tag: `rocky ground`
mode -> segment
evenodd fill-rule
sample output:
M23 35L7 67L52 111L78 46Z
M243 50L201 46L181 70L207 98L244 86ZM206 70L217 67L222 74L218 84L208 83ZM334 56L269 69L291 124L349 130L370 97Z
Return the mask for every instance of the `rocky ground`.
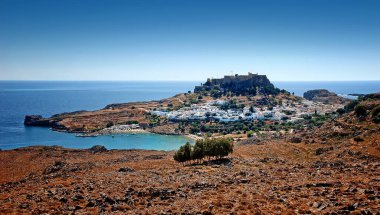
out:
M32 147L0 152L0 214L17 213L50 214L73 213L82 214L86 213L145 214L159 213L164 214L180 213L191 214L223 214L232 212L238 214L256 213L271 214L375 214L380 212L380 136L378 131L370 133L360 143L351 139L332 140L328 143L323 142L307 143L302 139L301 143L291 143L290 141L278 140L247 145L236 144L235 151L229 158L219 161L213 161L187 166L174 162L172 158L173 152L133 150L105 150L99 147L88 150L76 150L57 147Z

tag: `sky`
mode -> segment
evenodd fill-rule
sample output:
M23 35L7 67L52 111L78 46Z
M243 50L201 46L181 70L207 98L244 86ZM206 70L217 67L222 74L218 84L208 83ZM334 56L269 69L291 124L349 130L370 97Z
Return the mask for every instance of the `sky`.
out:
M54 0L0 0L0 80L145 80L149 81L168 80L192 81L204 80L209 77L219 78L225 75L254 73L265 74L273 81L337 81L360 80L380 80L380 0L252 0L248 1L230 0Z

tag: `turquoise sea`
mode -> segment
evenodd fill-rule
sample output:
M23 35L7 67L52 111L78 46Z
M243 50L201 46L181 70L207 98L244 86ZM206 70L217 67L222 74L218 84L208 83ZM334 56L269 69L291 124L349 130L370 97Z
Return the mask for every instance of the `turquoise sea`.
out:
M39 114L46 117L58 113L82 110L96 110L112 103L121 103L135 101L157 100L175 95L175 94L191 90L200 82L126 82L110 81L104 82L90 81L0 81L0 149L4 150L34 145L58 145L71 148L88 148L94 145L103 145L110 149L140 149L173 150L190 140L181 136L170 136L150 134L124 135L104 136L89 138L79 138L72 134L51 131L47 128L31 127L24 127L23 122L24 116L28 114ZM359 93L369 93L380 92L380 81L368 81L364 82L274 82L276 87L282 88L301 96L306 90L325 88L340 94Z

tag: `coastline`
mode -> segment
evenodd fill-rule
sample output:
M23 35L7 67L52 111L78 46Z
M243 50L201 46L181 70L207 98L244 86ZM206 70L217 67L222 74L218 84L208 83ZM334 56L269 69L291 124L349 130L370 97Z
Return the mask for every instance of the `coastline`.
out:
M195 141L205 139L202 137L200 137L196 135L192 134L187 134L183 135L189 138L190 139L191 139Z

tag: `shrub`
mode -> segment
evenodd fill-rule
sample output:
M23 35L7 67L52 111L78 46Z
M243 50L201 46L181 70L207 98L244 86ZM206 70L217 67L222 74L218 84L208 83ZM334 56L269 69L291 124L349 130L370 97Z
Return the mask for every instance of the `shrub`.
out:
M355 136L357 137L354 137L354 141L357 142L361 142L365 140L361 137L359 136Z
M367 112L366 107L362 105L358 104L360 105L355 106L355 107L354 111L357 117L361 117L366 116Z
M108 122L106 125L107 128L111 127L115 124L112 122Z
M375 106L371 112L372 118L374 118L380 116L380 104L376 106Z
M248 131L247 134L248 139L249 138L253 136L253 131Z
M340 115L344 114L345 113L345 109L341 108L339 108L339 110L338 108L336 112Z
M373 122L378 123L380 123L380 113L379 115L373 118Z
M139 124L139 122L135 120L130 120L132 121L127 121L124 123L128 125L135 124ZM157 117L158 119L160 118L158 117Z
M371 112L373 122L378 123L380 123L380 105L376 105L378 106L375 106Z
M348 112L353 111L355 107L359 104L359 101L357 100L353 100L355 101L352 101L343 108L347 111L345 112Z

